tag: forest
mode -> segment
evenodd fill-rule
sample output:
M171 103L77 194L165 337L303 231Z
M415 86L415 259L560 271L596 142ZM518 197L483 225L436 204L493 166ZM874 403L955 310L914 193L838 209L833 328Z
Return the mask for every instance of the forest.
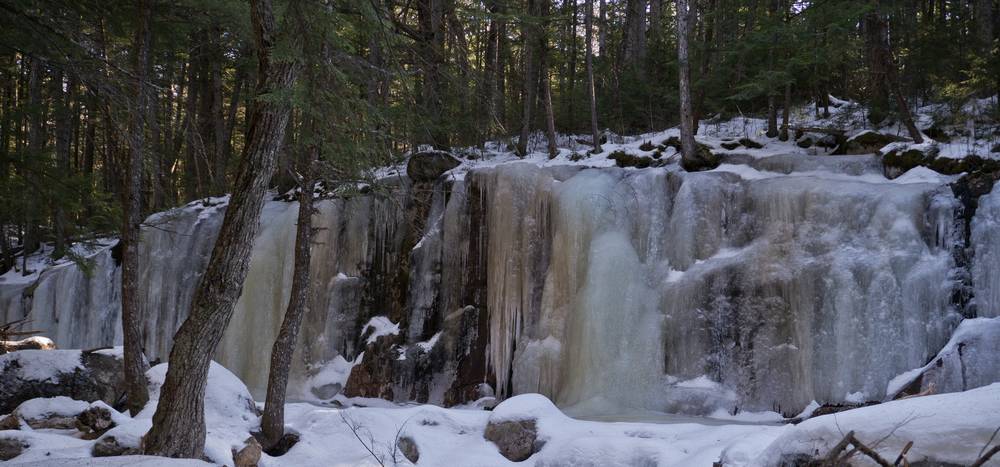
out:
M536 465L903 465L918 461L989 466L999 462L1000 333L1000 137L1000 2L982 0L0 0L0 377L0 460L55 462L41 457L162 456L230 465L504 465L529 459ZM687 422L718 428L718 440L708 443L685 429ZM74 430L80 444L36 429ZM642 422L640 435L607 421ZM850 432L823 415L840 412ZM97 377L105 357L118 369ZM939 405L953 413L917 416Z

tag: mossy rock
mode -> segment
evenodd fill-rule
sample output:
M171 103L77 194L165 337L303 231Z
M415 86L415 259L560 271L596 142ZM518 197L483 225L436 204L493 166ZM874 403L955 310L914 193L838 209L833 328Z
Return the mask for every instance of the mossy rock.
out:
M721 143L721 147L727 150L734 150L739 147L740 147L740 143L733 141L731 142L725 142Z
M708 146L702 144L698 144L696 156L694 160L687 160L682 157L681 161L681 165L686 171L691 172L710 170L719 166L721 162L719 156L713 153Z
M809 137L806 137L799 139L796 143L797 146L804 149L812 147L814 144L813 138Z
M653 153L651 156L652 158L657 160L661 159L663 155L663 151L661 148L657 148Z
M590 156L574 152L568 156L569 160L575 162L588 158Z
M671 136L661 142L661 145L667 147L672 147L679 151L681 150L681 143L679 137L675 136Z
M881 148L893 142L898 142L907 141L907 139L893 135L884 134L871 131L865 131L849 139L841 144L833 154L838 155L857 155L878 153Z
M607 157L610 159L615 160L617 166L622 167L649 168L653 163L654 159L646 156L639 156L627 153L623 151L615 151Z
M751 149L762 149L765 145L748 138L744 137L739 139L739 143L745 147Z
M653 151L658 146L654 145L653 145L651 141L646 141L639 146L639 150L644 151Z

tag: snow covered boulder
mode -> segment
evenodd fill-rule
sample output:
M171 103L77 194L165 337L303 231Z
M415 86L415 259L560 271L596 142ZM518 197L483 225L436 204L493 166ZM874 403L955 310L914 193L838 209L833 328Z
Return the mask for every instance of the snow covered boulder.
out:
M76 350L26 350L0 355L0 413L9 413L22 403L31 399L64 396L80 401L90 402L100 400L114 406L125 392L121 356L119 349L109 349L90 352Z
M923 367L906 373L892 380L886 393L897 398L915 394L938 394L964 391L1000 382L1000 361L997 357L1000 353L1000 317L969 319L963 321L953 334L951 339L932 361Z
M782 433L749 465L762 466L799 465L809 460L825 458L834 446L853 430L855 438L874 450L884 459L895 459L910 441L914 443L905 456L911 466L923 461L928 465L954 464L969 465L978 458L979 453L991 438L1000 419L1000 383L964 392L905 399L809 419L798 425L785 427Z
M498 405L492 413L484 433L484 438L496 444L501 454L511 461L518 462L525 460L535 453L541 450L545 443L545 438L539 435L539 429L540 421L545 418L556 419L566 419L565 415L547 398L539 394L524 394L506 400Z
M444 151L433 150L418 152L410 156L407 166L407 176L414 182L432 182L446 172L460 165L460 161L449 153Z
M14 429L23 423L33 429L71 429L75 427L77 415L89 408L90 404L63 396L59 396L51 398L41 398L28 400L19 405L0 425Z
M212 360L209 370L204 403L206 424L209 428L204 453L206 457L220 464L233 465L233 449L240 450L245 447L247 438L255 431L259 429L259 411L248 388L237 376L221 365ZM123 446L138 446L137 439L146 433L151 425L151 418L156 406L153 401L158 401L168 368L168 364L164 363L151 368L146 374L150 384L150 404L137 416L137 420L132 424L111 430L108 435L114 435Z

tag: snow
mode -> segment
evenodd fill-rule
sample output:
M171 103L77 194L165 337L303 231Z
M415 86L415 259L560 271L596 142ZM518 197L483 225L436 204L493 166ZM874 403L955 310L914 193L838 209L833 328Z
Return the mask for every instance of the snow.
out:
M24 350L0 355L0 373L9 366L13 364L17 365L17 378L34 381L51 381L56 382L60 374L71 373L77 369L82 369L81 358L81 351L77 350Z
M1000 422L1000 382L996 384L960 393L953 393L905 399L810 419L798 425L784 427L780 436L749 465L768 466L779 464L782 456L800 453L825 455L848 431L854 431L857 438L880 453L885 458L894 459L909 440L915 443L906 456L911 464L926 459L963 465L971 464L988 441Z
M86 402L74 400L68 397L62 396L50 398L37 398L26 401L19 405L15 410L16 414L23 420L35 420L56 417L73 417L89 408L90 404Z
M366 343L369 344L376 342L379 337L391 335L398 335L400 331L399 324L391 322L386 316L375 316L368 321L361 330L361 335L364 336L370 328L372 330L371 334L367 337Z
M312 375L308 377L302 393L303 400L317 400L317 392L321 392L321 388L329 387L330 388L338 387L342 389L346 386L347 381L354 366L363 361L364 352L362 352L352 361L348 361L339 355L332 360L311 371Z

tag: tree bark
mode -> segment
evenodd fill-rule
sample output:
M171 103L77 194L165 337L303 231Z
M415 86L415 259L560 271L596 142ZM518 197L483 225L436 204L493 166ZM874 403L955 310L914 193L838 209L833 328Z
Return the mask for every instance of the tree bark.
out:
M128 409L133 416L139 413L148 401L147 381L145 375L147 367L142 348L143 309L139 299L138 287L140 270L139 257L140 225L142 221L142 195L143 157L145 149L145 126L148 110L147 78L150 62L150 53L152 10L152 0L139 0L139 20L133 44L133 72L135 76L134 96L129 127L129 156L125 166L126 178L122 193L124 220L121 239L123 246L121 287L122 298L123 354Z
M276 154L281 147L291 105L285 101L260 97L287 92L293 85L299 70L299 64L296 60L278 61L272 56L276 47L276 29L271 0L252 0L251 15L258 55L258 81L255 93L258 97L250 116L250 126L229 205L208 266L195 292L188 318L177 332L169 360L170 364L151 429L143 438L143 451L148 454L176 457L200 458L203 454L206 432L204 417L204 397L211 358L230 320L248 270L252 244L259 227L259 219L266 189L275 169ZM297 36L289 33L289 39L296 42Z
M693 114L691 97L690 80L689 45L690 23L691 16L688 0L676 0L677 14L677 30L680 104L680 137L682 153L682 161L688 166L694 166L698 164L699 160L694 134Z
M537 89L537 71L535 65L536 56L535 44L537 36L537 27L535 23L537 19L537 0L528 0L528 16L522 27L524 39L523 51L524 71L522 111L522 124L517 146L518 156L524 158L527 154L528 142L530 135L532 112L536 98L535 90Z
M299 171L302 175L298 200L299 204L293 276L289 302L277 337L272 348L265 406L261 422L262 447L269 449L279 442L284 433L284 417L285 397L292 358L303 318L308 312L309 306L311 247L313 232L312 221L313 209L314 167L318 159L319 148L312 144L308 150L307 160L302 163Z

